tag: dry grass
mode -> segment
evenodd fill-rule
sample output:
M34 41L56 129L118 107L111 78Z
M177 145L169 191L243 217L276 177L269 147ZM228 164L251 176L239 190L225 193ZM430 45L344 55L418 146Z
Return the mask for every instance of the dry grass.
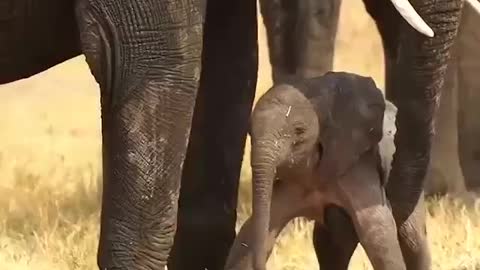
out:
M0 215L2 219L0 225L0 269L10 270L31 269L95 269L95 257L98 237L100 165L100 127L98 89L87 69L81 56L27 80L0 87L0 125L2 129L0 136ZM480 209L465 209L446 200L429 203L428 229L433 255L434 269L480 269L480 239L473 234L480 231ZM359 0L349 0L349 6L344 4L335 64L335 70L348 70L374 77L379 85L383 85L381 49L379 40L372 22L365 14ZM296 220L285 230L270 261L271 269L317 269L311 242L311 224ZM261 66L258 85L259 94L270 85L268 60L264 45L263 31L261 27ZM249 200L248 184L249 174L248 166L244 166L241 191L241 223L246 216ZM353 258L354 269L366 269L370 267L360 247Z

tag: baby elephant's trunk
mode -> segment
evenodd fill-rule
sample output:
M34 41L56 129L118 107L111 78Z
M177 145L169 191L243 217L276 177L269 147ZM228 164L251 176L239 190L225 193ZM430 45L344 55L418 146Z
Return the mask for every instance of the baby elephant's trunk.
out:
M276 167L279 163L281 159L281 147L277 140L272 139L268 140L257 140L253 137L252 142L252 156L251 160L253 180L253 191L253 204L252 202L253 214L252 219L254 227L253 247L254 251L253 266L255 270L264 270L267 260L267 254L265 243L268 237L270 222L270 210L274 177L276 174Z

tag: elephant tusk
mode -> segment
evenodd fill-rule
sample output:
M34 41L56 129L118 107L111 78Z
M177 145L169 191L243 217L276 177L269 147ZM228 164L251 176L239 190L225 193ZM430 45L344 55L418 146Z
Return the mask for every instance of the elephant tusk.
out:
M480 14L480 2L477 0L465 0L476 12Z
M396 9L405 20L415 29L419 32L429 37L434 37L434 32L420 16L415 10L408 0L390 0Z

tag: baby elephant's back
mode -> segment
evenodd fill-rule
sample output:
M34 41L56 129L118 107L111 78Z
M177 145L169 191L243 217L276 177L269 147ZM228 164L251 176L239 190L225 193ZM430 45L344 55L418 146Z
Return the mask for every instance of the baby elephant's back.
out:
M371 77L367 77L352 73L346 72L328 72L322 76L300 81L296 86L301 90L308 99L313 100L320 98L324 99L328 99L333 103L343 104L356 103L360 100L378 101L383 102L383 95L380 89L378 89L374 81Z

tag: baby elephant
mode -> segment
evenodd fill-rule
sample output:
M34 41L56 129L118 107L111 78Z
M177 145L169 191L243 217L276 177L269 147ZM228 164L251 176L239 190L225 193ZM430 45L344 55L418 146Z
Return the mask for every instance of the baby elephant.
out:
M321 77L275 86L267 91L258 101L252 115L250 132L252 137L251 160L253 179L253 214L242 227L229 254L225 269L248 269L263 270L279 233L289 221L296 217L307 217L326 227L325 210L329 205L343 208L351 218L360 241L375 269L401 270L406 269L398 242L395 223L385 196L384 187L394 150L393 137L395 129L384 132L384 112L393 123L397 108L387 103L372 79L345 72L330 72Z

